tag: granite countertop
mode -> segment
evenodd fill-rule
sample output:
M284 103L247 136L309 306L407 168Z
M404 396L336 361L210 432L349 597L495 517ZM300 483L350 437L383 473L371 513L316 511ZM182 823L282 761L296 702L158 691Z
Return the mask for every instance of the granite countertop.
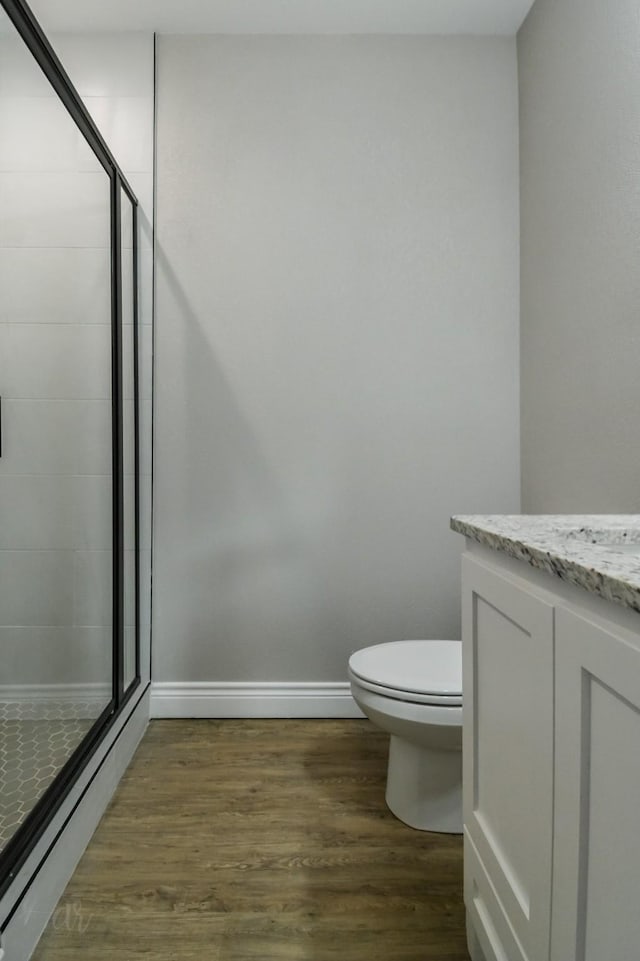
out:
M453 530L486 546L501 552L611 601L640 612L640 515L456 515L450 521Z

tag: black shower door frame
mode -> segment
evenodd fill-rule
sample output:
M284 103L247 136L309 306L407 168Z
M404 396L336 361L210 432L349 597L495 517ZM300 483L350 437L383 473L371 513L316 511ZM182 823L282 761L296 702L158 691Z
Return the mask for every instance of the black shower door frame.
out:
M112 433L112 554L113 558L112 683L111 699L90 730L0 854L0 897L7 890L90 759L140 684L140 603L139 416L138 247L138 200L28 5L22 0L0 0L1 5L91 148L110 180ZM123 306L121 212L122 192L131 203L133 223L133 324L134 486L135 676L125 691L124 568L123 369Z

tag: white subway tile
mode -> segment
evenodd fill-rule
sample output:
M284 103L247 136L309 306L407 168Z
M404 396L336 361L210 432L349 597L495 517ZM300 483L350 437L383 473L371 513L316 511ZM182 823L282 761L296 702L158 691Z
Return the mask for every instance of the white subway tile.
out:
M0 96L0 171L36 171L43 172L75 170L77 165L77 150L78 128L61 102L54 97L14 97Z
M134 407L132 399L123 401L123 469L125 476L133 475L135 471L135 430Z
M92 551L111 550L112 544L112 485L111 476L94 475L96 476L79 476L65 479L73 492L74 502L74 510L72 523L74 548Z
M75 626L70 632L70 641L75 654L72 664L67 665L67 670L70 683L79 682L84 680L95 683L103 682L110 685L112 677L112 660L113 650L111 625L101 627Z
M74 325L67 326L48 324L40 325L18 324L14 325L0 325L0 380L4 396L8 398L51 399L108 399L111 395L111 328L103 325L86 326Z
M125 172L126 178L135 194L139 204L138 211L138 219L140 231L139 240L139 245L143 250L152 247L153 233L153 174L151 169L147 172Z
M123 395L125 401L133 399L134 387L134 372L133 327L131 325L123 327L122 344ZM138 346L139 362L141 362L143 343L141 326L138 330Z
M135 653L135 626L125 626L124 635L124 686L126 690L135 677L136 660Z
M151 400L147 399L142 399L139 406L140 411L139 420L140 450L139 458L140 466L140 474L147 477L151 474L152 466L152 426L151 422L152 406Z
M35 684L55 683L60 671L59 659L66 658L68 651L66 644L70 633L66 628L30 626L0 627L0 648L3 654L0 663L0 685Z
M111 550L103 551L75 551L74 556L74 601L73 624L85 627L108 626L112 623L113 585L113 559Z
M67 478L58 475L42 476L33 475L21 476L3 475L0 479L0 504L10 505L10 510L3 512L3 520L0 529L0 550L68 550L74 547L73 532L74 493Z
M111 430L111 402L106 400L92 401L7 400L2 403L2 456L0 460L0 475L33 474L109 474L111 470L112 449Z
M0 627L0 649L3 654L0 669L0 684L46 684L109 683L111 678L112 645L110 628L46 627L30 625L14 627Z
M142 330L139 336L141 341L144 340L144 350L141 354L139 360L139 395L142 401L150 401L152 390L152 378L153 374L152 365L152 355L153 337L152 328L148 327L149 333L148 335ZM150 418L146 421L150 426Z
M149 325L153 323L153 250L148 247L139 251L138 269L139 289L139 323Z
M125 552L133 550L135 546L135 507L134 484L134 476L124 477L123 506L124 546Z
M124 622L126 627L130 627L135 626L136 587L135 582L135 554L133 549L129 549L124 552Z
M51 41L74 85L83 98L98 97L153 97L154 61L153 34L120 33L115 34L54 34Z
M96 476L70 477L59 475L2 475L0 479L0 504L10 505L10 510L3 511L2 524L0 528L0 550L17 550L36 551L49 550L66 551L76 549L107 550L111 548L112 534L111 511L111 477Z
M154 122L154 105L152 97L122 97L106 96L83 98L88 110L119 165L126 175L136 171L150 171L153 167Z
M73 474L110 475L112 468L112 404L110 400L84 400L75 402L75 416L77 428L77 439L74 445Z
M150 551L152 540L152 522L150 477L141 477L140 514L140 543L141 551ZM147 486L145 480L149 482Z
M29 172L0 172L0 247L108 247L110 243L110 182L105 172L94 173L60 172L39 173Z
M20 36L16 32L0 35L0 90L4 96L58 97Z
M133 321L133 301L134 297L133 280L133 260L132 249L123 249L122 270L122 320L125 327L132 325Z
M139 369L141 373L139 387L139 395L142 400L151 400L152 394L152 381L151 376L153 352L153 329L151 325L142 325L139 330Z
M150 623L150 593L151 563L151 553L149 549L141 549L140 554L140 579L141 583L140 598L140 619L141 625Z
M110 250L106 248L75 248L17 247L13 248L0 248L0 272L1 308L4 321L11 323L111 324L111 273Z
M10 614L16 624L85 625L77 628L40 628L44 684L54 668L61 668L61 681L109 679L111 654L110 621L111 480L110 475L110 345L109 183L91 151L52 95L50 87L20 41L0 40L0 92L24 101L0 104L0 131L11 129L18 135L0 144L0 205L0 322L0 379L4 397L6 460L0 462L0 502L12 504L11 516L2 514L0 549L10 543L11 551L0 552L0 618ZM140 321L148 328L141 340L142 429L146 434L141 463L150 471L150 443L153 162L153 36L66 36L53 39L64 64L140 199ZM150 531L150 477L143 477L141 514L145 587L142 593L143 623L149 625ZM133 487L127 487L125 528L127 582L126 619L130 631L133 619ZM26 628L0 628L0 646L26 641L1 632ZM59 647L49 663L43 654L46 642ZM132 362L130 337L124 351L128 371ZM131 288L129 272L124 276L125 292ZM125 442L131 451L131 422ZM57 546L50 550L33 549L44 544ZM33 476L9 476L9 471ZM49 155L39 147L45 141Z
M36 625L51 626L71 624L73 609L73 552L45 551L12 551L0 550L0 625L5 626Z
M123 256L130 257L133 246L133 206L124 190L121 190L121 240L123 252Z

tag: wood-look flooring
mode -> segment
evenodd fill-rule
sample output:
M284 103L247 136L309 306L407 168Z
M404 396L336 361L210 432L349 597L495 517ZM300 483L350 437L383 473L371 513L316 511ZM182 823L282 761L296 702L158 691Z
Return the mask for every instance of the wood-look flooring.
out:
M387 738L365 720L153 720L34 955L34 961L351 961L467 961L462 896L462 838L414 831L391 816L384 802Z

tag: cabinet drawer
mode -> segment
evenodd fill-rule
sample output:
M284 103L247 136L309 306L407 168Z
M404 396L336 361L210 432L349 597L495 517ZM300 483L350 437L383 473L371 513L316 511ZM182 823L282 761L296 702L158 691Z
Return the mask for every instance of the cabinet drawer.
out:
M483 954L485 958L472 958L472 961L528 961L526 956L509 922L493 885L471 838L465 831L464 846L465 870L465 901L469 923L471 923Z

